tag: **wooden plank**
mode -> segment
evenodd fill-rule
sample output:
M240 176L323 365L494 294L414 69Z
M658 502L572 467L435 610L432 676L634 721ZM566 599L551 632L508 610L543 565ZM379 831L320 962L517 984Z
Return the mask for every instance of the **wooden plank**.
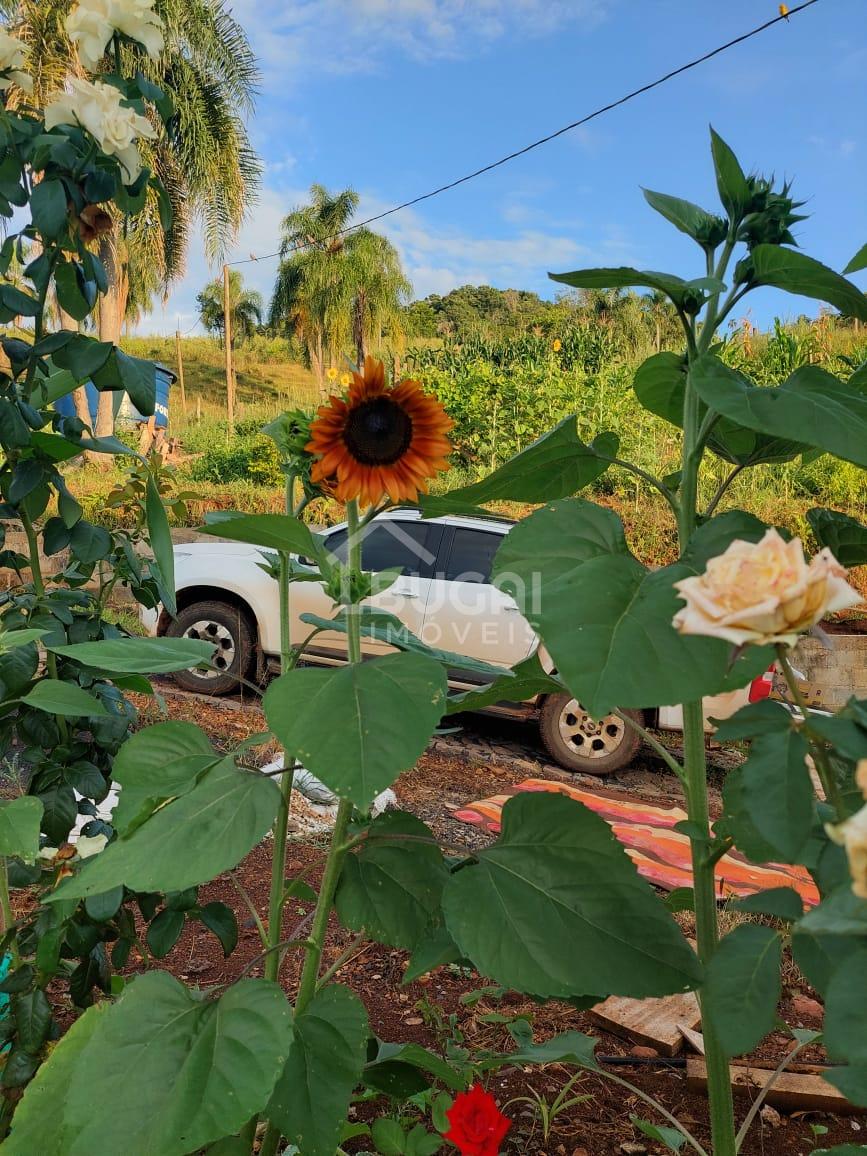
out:
M774 1082L767 1096L767 1102L775 1107L790 1111L819 1111L843 1114L861 1113L863 1110L850 1103L841 1093L819 1075L795 1073L784 1071ZM730 1068L733 1090L737 1095L752 1096L769 1083L773 1074L771 1070L732 1064ZM707 1090L707 1070L705 1060L699 1057L687 1057L687 1087L694 1091Z
M660 998L642 1000L613 996L593 1008L589 1014L593 1022L606 1030L644 1046L655 1048L660 1055L673 1056L681 1051L684 1042L678 1025L693 1029L700 1025L701 1015L697 999L693 991Z
M705 1056L705 1048L703 1036L700 1032L693 1030L683 1023L678 1023L678 1029L685 1042L689 1044L698 1055Z

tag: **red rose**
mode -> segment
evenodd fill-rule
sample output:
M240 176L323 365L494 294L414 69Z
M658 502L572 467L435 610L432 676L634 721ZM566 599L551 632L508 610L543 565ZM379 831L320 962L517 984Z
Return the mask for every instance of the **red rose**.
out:
M458 1148L462 1156L498 1156L501 1143L511 1126L511 1121L500 1112L493 1097L476 1083L472 1089L457 1096L452 1107L446 1114L451 1126L444 1138Z

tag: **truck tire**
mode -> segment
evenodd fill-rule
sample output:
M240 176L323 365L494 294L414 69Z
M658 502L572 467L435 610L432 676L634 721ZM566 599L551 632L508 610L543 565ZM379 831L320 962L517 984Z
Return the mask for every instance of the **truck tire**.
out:
M252 668L254 651L254 633L249 617L242 609L228 603L208 600L194 603L181 610L166 631L167 636L190 638L213 642L215 648L214 663L218 670L199 670L194 668L174 673L176 684L186 690L211 695L224 695L237 690L240 686L238 679L248 677Z
M630 764L641 746L641 736L621 718L613 713L597 723L575 699L566 694L549 696L543 703L539 718L540 735L545 747L554 760L566 770L604 777ZM622 712L643 724L641 711L630 710Z

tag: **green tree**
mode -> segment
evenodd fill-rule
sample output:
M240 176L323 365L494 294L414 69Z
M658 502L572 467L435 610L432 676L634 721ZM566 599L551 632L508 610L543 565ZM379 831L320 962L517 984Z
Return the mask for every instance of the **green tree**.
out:
M232 345L240 344L254 335L261 326L264 306L262 296L258 292L244 288L242 275L236 270L229 270L229 290L231 314ZM224 285L221 278L208 283L197 298L201 321L207 332L219 334L221 341L225 341L225 318Z
M143 147L143 162L160 178L173 208L171 224L166 229L161 222L157 197L152 191L142 212L121 229L117 213L115 228L95 242L109 279L109 291L99 303L99 338L118 343L128 307L136 311L183 273L192 227L200 224L208 259L218 258L235 235L259 187L261 167L246 130L245 119L252 110L260 71L247 37L222 0L157 0L156 8L164 24L166 50L157 63L133 43L124 43L120 62L124 77L140 73L161 87L173 100L174 114L156 141ZM30 67L35 83L34 100L41 105L72 75L84 72L64 31L70 0L0 0L0 12L30 46ZM113 422L111 394L102 394L97 433L110 433Z
M269 324L276 329L293 331L301 339L323 393L326 365L352 345L360 363L368 351L380 344L385 330L393 337L403 335L403 305L412 289L402 269L398 253L387 239L365 228L351 231L351 221L359 202L358 194L351 188L334 194L316 183L310 189L311 202L292 211L283 221L282 256L270 309Z

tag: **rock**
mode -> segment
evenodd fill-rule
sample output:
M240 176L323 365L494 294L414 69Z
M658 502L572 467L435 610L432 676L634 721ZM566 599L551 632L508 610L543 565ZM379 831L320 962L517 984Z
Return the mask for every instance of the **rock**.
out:
M824 1019L824 1009L821 1003L816 1000L809 997L798 995L793 998L793 1009L796 1016L801 1019L820 1020Z
M783 1121L779 1112L769 1105L766 1105L761 1108L760 1114L762 1121L766 1124L774 1128L780 1127Z
M644 1156L648 1151L645 1145L634 1141L628 1141L621 1144L620 1151L625 1156Z
M570 1156L589 1156L589 1153L587 1149L583 1147L575 1148Z
M424 1022L422 1017L415 1016L404 1019L404 1023L408 1026L419 1026Z
M630 1049L630 1055L638 1058L649 1059L656 1058L660 1055L655 1048L647 1046L637 1045Z

